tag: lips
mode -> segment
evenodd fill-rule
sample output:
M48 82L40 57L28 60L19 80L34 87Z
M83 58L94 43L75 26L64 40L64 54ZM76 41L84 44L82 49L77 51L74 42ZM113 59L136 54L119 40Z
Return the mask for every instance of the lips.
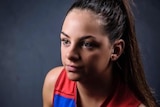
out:
M66 65L66 70L71 72L75 72L80 70L81 68L82 67L71 65Z

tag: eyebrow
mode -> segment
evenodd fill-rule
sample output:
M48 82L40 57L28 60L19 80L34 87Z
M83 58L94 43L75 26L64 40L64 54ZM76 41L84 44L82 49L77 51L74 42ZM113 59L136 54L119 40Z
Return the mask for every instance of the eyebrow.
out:
M91 35L87 35L80 38L82 40L90 38L97 39L93 36ZM62 34L67 37L69 38L71 37L62 31L61 34Z
M62 34L67 37L70 38L69 35L68 35L62 31L61 34Z

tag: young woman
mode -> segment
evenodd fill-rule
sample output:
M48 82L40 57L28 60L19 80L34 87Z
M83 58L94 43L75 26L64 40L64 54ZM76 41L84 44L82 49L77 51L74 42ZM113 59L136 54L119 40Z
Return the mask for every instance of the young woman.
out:
M127 0L77 0L71 7L68 12L64 21L60 37L61 39L61 57L63 66L52 69L47 75L44 83L43 92L43 107L157 107L156 102L146 82L143 69L139 51L136 38L134 20L129 1Z

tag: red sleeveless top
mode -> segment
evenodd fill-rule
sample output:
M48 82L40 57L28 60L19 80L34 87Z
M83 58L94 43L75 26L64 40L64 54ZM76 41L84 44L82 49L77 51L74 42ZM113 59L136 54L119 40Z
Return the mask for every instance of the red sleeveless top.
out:
M63 70L60 74L56 83L54 92L53 107L76 107L77 91L76 82L69 80L66 74L66 72L64 68ZM128 87L122 84L119 84L115 90L115 91L111 97L107 98L103 104L99 107L138 107L141 103L134 95Z

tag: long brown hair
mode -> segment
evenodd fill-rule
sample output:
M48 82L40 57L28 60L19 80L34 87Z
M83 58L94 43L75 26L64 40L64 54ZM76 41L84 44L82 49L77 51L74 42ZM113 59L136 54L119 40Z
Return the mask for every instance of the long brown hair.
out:
M77 0L71 7L68 12L69 12L73 9L76 8L84 10L89 10L93 12L100 17L100 18L103 22L103 26L105 34L109 34L109 38L111 42L113 42L117 39L123 39L125 42L125 47L124 52L117 61L116 61L114 66L117 66L114 68L119 68L117 73L120 73L117 75L121 75L121 78L124 83L129 86L129 88L133 91L135 95L142 103L148 107L156 107L157 105L156 101L146 81L143 67L139 49L136 37L135 27L135 23L134 18L130 4L131 4L131 1L127 0Z

